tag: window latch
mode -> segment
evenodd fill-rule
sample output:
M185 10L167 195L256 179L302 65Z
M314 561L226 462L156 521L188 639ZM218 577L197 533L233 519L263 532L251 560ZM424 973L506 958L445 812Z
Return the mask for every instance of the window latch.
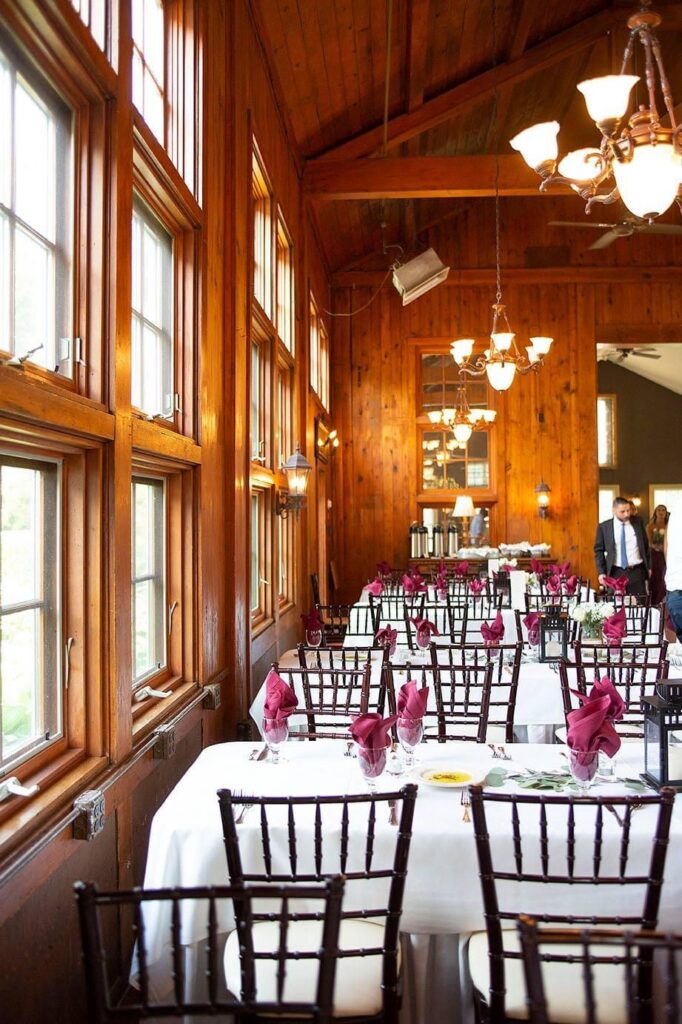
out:
M270 586L270 581L262 577L260 577L259 582L261 584Z
M173 616L178 604L177 600L173 601L169 607L168 624L168 630L169 636L172 632Z
M172 690L164 691L155 689L150 686L143 686L135 693L134 698L136 702L140 702L150 697L162 699L172 696Z
M65 689L68 689L70 678L70 659L71 649L75 641L73 637L68 637L65 644Z
M39 786L35 784L31 786L23 786L17 777L13 776L0 781L0 802L12 796L30 797L39 791Z
M26 352L22 356L14 355L5 361L4 365L18 368L22 368L25 362L36 352L43 348L43 343L41 343L32 349Z

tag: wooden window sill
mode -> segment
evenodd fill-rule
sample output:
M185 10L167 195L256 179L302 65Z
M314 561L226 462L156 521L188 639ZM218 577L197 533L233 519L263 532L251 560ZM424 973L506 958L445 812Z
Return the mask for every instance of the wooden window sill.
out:
M24 785L40 784L41 789L33 798L11 797L0 805L3 817L0 823L0 861L27 838L31 832L46 824L55 813L70 806L77 795L90 788L95 780L109 766L109 760L106 756L90 757L84 756L82 751L70 750L33 777L21 777ZM44 782L44 778L53 779L57 772L59 777L51 783Z
M164 719L173 717L178 712L189 697L194 695L200 688L198 684L192 681L178 682L175 677L165 681L162 688L173 688L173 696L166 698L148 698L138 705L139 710L134 720L132 733L133 737L133 744L138 742L155 727L162 723Z

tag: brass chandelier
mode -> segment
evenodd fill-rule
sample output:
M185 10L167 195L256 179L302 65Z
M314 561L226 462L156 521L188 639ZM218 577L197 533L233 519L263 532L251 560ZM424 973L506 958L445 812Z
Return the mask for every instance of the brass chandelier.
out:
M493 102L492 121L495 131L495 239L496 261L496 301L492 304L493 316L489 348L477 355L473 356L474 338L456 339L451 345L451 354L459 369L460 379L465 376L480 377L485 374L494 390L504 391L511 387L517 371L522 374L539 369L553 342L553 338L546 336L531 337L524 356L520 352L515 339L515 334L511 329L505 305L502 301L500 242L499 150L497 117L498 111L498 98L497 81L495 75L493 87ZM493 72L496 68L497 39L496 26L496 0L492 1Z
M457 388L457 395L455 407L429 411L427 415L430 422L435 425L442 425L451 429L456 443L455 447L464 449L474 430L486 429L494 423L496 416L496 410L486 407L476 407L472 409L469 405L464 384L460 382Z
M558 160L557 134L560 126L556 121L540 123L526 129L511 139L511 145L542 178L539 190L544 191L555 183L568 184L587 202L586 213L595 203L610 204L620 198L629 211L637 217L650 221L664 213L676 199L682 178L682 127L676 124L674 103L663 63L656 29L662 21L660 15L650 9L650 0L643 0L640 10L629 18L627 23L630 33L619 74L602 76L581 82L577 87L585 99L588 112L602 135L599 148L577 149ZM641 77L631 73L636 40L643 46L648 103L641 103L622 128L621 123L628 109L631 91ZM656 103L657 80L669 121L669 127L662 127Z

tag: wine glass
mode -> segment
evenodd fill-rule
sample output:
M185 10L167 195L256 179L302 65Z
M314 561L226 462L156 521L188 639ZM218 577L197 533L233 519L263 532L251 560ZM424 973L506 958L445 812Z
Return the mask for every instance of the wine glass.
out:
M274 764L280 763L280 752L288 738L288 718L276 719L264 717L262 722L263 728L263 739L270 753L269 760Z
M428 631L416 630L416 646L423 656L429 649L431 640L430 639L430 635Z
M398 739L403 749L405 756L405 769L409 769L413 768L415 760L414 755L414 750L421 741L423 737L423 721L405 718L399 718L396 726Z
M594 778L597 773L599 765L599 750L585 751L573 749L569 749L569 763L571 774L582 796L586 795Z
M360 769L370 791L376 791L376 780L383 772L386 766L387 752L390 744L380 748L369 748L356 743L357 758Z
M320 646L322 638L322 629L308 629L306 632L306 639L309 646L316 648Z

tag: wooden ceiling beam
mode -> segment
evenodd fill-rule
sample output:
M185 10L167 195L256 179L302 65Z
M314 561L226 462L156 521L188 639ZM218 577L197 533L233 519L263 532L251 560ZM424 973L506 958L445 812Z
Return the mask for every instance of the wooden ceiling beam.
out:
M622 12L608 8L584 19L567 29L530 48L520 56L472 77L441 93L414 110L393 117L388 123L388 144L394 146L428 130L450 119L464 110L480 103L492 90L496 82L498 88L519 83L592 44L611 28L615 20L622 18ZM377 126L323 153L312 163L361 158L378 151L382 144L383 132L382 124Z
M682 266L669 265L661 266L629 266L565 266L534 268L504 268L503 281L504 286L561 284L565 285L602 284L629 282L682 282ZM451 269L448 278L438 287L495 287L496 273L494 268L467 268L463 269ZM375 288L381 285L386 275L385 271L350 271L337 273L332 276L332 287L360 287Z
M495 195L495 155L435 157L394 157L334 162L313 162L306 165L303 178L304 194L312 200L349 200L439 198L446 197L481 197ZM499 193L504 196L522 196L539 195L540 178L517 154L499 156ZM556 186L552 193L572 194L569 188Z
M430 0L409 0L407 37L406 109L411 112L423 105L426 68L427 37L429 21L429 10Z

